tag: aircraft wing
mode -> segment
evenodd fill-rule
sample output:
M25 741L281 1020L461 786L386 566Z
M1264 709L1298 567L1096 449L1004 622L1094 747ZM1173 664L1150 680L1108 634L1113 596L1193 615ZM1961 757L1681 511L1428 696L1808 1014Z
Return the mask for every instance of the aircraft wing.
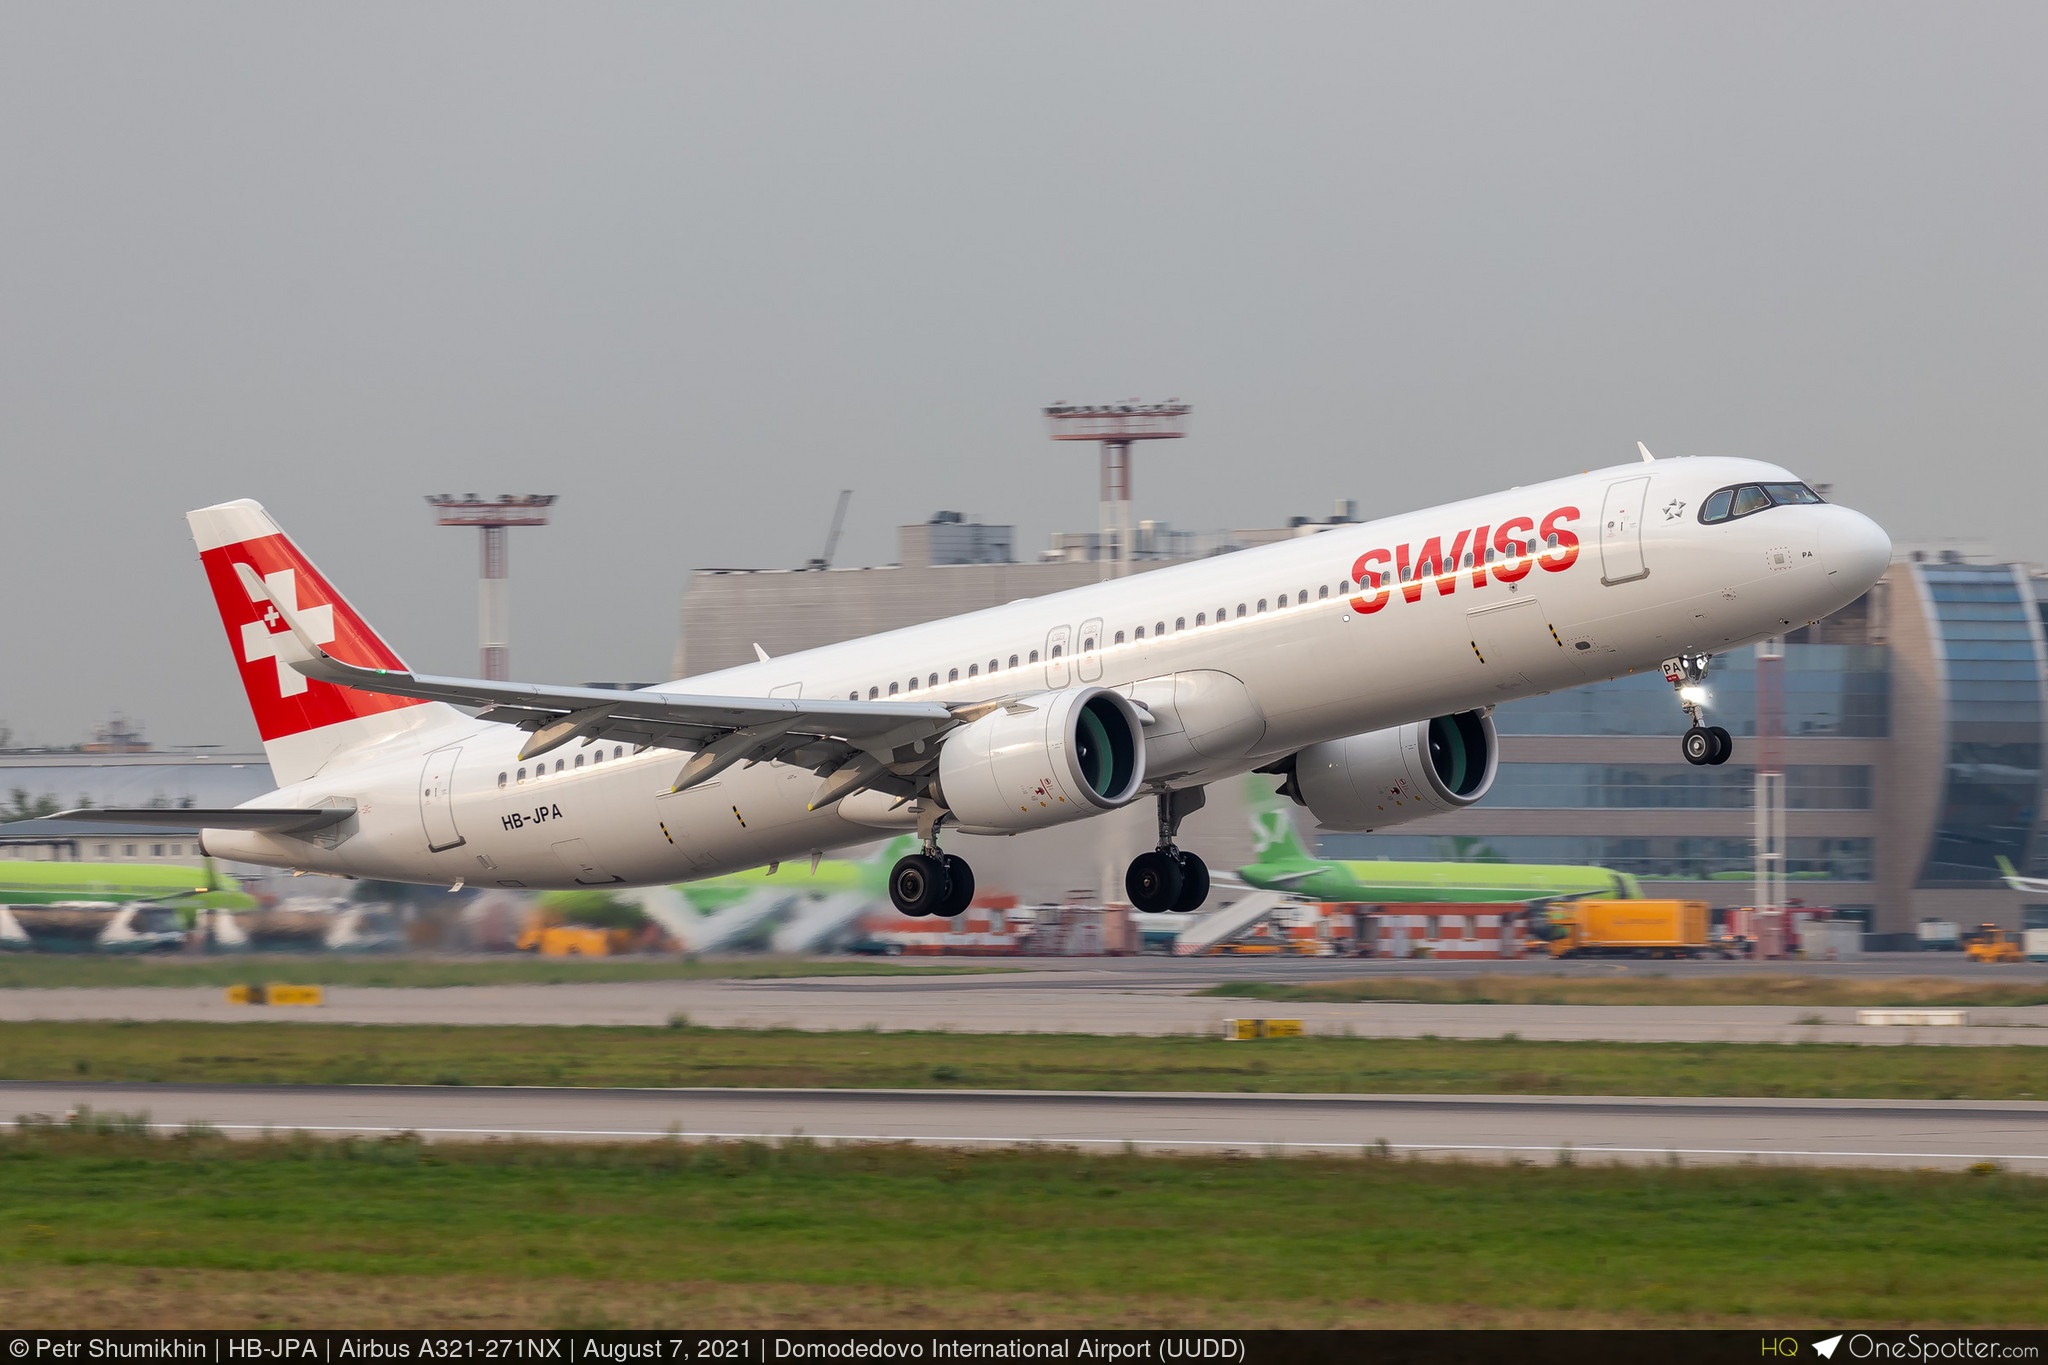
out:
M642 747L666 747L697 754L675 779L677 792L707 780L735 762L788 761L831 775L813 807L871 785L907 795L916 788L887 770L899 750L1001 706L1000 701L956 708L938 703L735 697L569 687L417 675L411 672L359 667L333 658L303 629L294 603L279 600L246 565L235 566L253 599L272 601L309 656L291 665L307 677L358 690L482 708L477 718L513 725L534 735L517 757L532 759L577 739L619 741ZM927 766L936 759L936 751L916 755L915 766Z
M59 812L44 818L134 825L138 824L185 829L236 829L278 833L309 833L336 826L357 813L353 806L309 808L118 808L92 807Z

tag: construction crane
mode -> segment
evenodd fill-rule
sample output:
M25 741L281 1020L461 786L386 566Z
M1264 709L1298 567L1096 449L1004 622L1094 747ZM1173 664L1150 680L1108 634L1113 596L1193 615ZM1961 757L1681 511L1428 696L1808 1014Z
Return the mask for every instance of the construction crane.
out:
M808 571L822 571L829 568L842 532L845 517L853 490L845 489L840 491L837 505L821 557L809 559L803 567Z

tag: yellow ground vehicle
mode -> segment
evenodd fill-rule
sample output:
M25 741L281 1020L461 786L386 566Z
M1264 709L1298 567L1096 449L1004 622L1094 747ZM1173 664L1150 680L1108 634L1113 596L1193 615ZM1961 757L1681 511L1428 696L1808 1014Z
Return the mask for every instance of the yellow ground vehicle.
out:
M1709 907L1702 901L1638 899L1634 900L1582 900L1554 905L1547 914L1552 928L1563 931L1548 944L1551 957L1608 955L1664 957L1705 956L1711 949L1709 937Z
M533 923L529 925L517 941L516 946L520 951L538 951L541 956L574 956L599 957L627 951L630 945L630 935L621 930Z
M2024 961L2025 957L2019 942L2007 931L1991 923L1982 923L1976 932L1965 937L1965 952L1968 960L1993 963L2016 963Z

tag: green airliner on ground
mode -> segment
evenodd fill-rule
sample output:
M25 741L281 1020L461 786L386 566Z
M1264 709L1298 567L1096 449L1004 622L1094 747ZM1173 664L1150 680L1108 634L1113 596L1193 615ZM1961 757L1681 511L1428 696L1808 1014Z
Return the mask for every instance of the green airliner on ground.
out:
M216 873L210 863L203 867L134 863L102 863L0 860L0 904L46 904L77 901L122 902L144 900L185 906L237 910L254 909L256 901Z
M1289 814L1283 809L1255 809L1252 817L1257 861L1238 869L1238 875L1253 887L1294 894L1318 901L1375 904L1440 903L1487 904L1569 897L1635 899L1643 894L1636 876L1596 867L1485 862L1413 862L1324 860L1311 857L1301 843Z

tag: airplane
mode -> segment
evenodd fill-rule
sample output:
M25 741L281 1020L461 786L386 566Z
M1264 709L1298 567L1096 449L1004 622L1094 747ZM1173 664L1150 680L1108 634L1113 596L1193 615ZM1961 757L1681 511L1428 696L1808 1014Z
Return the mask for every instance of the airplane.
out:
M1284 892L1319 901L1372 904L1473 903L1492 904L1581 897L1637 899L1644 893L1636 876L1593 866L1455 862L1347 861L1317 859L1306 851L1286 810L1270 809L1252 813L1256 861L1237 870L1237 877L1254 888Z
M690 952L715 951L760 938L765 930L775 951L807 952L886 894L887 875L896 860L918 847L914 837L901 835L865 861L821 859L814 867L760 868L668 887L649 888L628 897Z
M2028 895L2048 895L2048 878L2033 878L2021 876L2011 862L2002 855L1994 855L2003 875L2003 879L2010 889Z
M49 862L0 860L0 904L29 905L92 901L118 903L152 901L182 906L237 910L254 908L257 901L215 871L210 862L204 867L134 863Z
M877 899L886 893L886 869L897 859L915 849L915 840L906 836L886 843L878 853L865 860L821 859L814 868L805 864L762 867L677 885L675 889L695 912L703 916L761 896L806 896L819 898L845 894L864 894Z
M974 895L972 868L941 837L1018 834L1153 800L1159 843L1130 862L1124 887L1134 909L1192 911L1207 897L1209 869L1175 839L1209 783L1259 771L1328 828L1367 830L1466 807L1485 795L1498 765L1494 703L1660 667L1691 722L1680 747L1691 764L1726 762L1734 741L1705 717L1711 657L1827 616L1864 594L1886 570L1892 546L1883 529L1775 465L1731 456L1654 460L1536 483L632 691L415 675L254 500L201 507L187 517L279 789L233 809L176 812L213 856L339 876L531 888L673 883L816 854L915 829L920 848L891 867L890 899L906 915L959 915ZM139 821L151 812L92 810L63 818Z

